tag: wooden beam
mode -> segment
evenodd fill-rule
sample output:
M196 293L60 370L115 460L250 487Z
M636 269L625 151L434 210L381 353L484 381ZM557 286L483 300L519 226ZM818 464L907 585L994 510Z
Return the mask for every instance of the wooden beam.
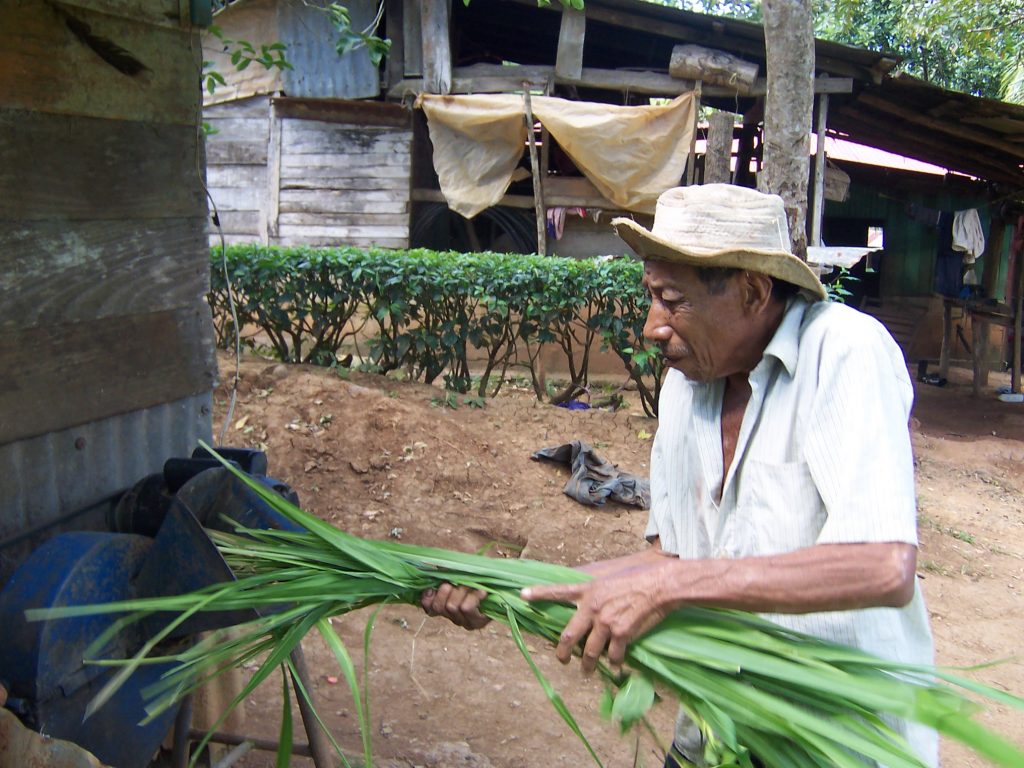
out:
M400 105L364 100L311 99L287 97L278 97L273 99L275 108L279 117L334 123L380 127L393 127L411 129L411 112Z
M269 128L266 205L262 213L260 225L260 236L263 243L268 244L279 236L280 194L281 190L282 120L276 100L271 102L269 114Z
M404 13L405 0L385 0L386 28L386 34L391 43L387 56L387 60L385 72L387 88L404 79L406 74L405 67L405 41L404 30L405 26Z
M713 48L722 46L725 34L721 27L709 31L670 21L666 18L653 18L649 16L639 16L633 11L624 11L601 7L593 4L587 6L588 18L616 27L634 30L672 39L678 42L698 43ZM816 67L835 76L879 83L886 73L898 64L898 60L882 56L871 64L857 63L827 55L816 41ZM756 33L750 36L728 35L728 46L734 51L750 55L762 61L765 57L764 40L759 28L755 26ZM518 4L537 7L537 0L510 0ZM553 11L558 9L549 5L547 9Z
M608 211L623 211L621 207L603 197L587 179L581 177L560 179L552 178L545 180L543 187L545 205L549 206L593 208ZM524 195L506 194L496 205L525 209L535 209L535 204L533 195ZM417 202L447 202L440 189L413 188L410 199Z
M423 50L423 80L425 89L430 93L447 94L451 92L452 76L452 64L450 42L450 13L449 0L421 0L421 27Z
M825 150L829 98L828 94L819 94L818 99L818 116L816 136L817 141L814 170L813 196L811 218L811 237L810 246L821 246L821 235L824 210L825 162L826 159Z
M109 219L113 210L123 219L207 216L207 210L198 170L200 145L195 126L100 119L0 108L0 219L17 220L64 219Z
M402 37L404 42L403 51L403 71L405 77L423 77L423 69L422 15L419 0L402 0L403 4L402 22L403 26Z
M694 81L676 78L662 72L583 68L581 77L577 79L556 76L555 67L528 65L511 67L499 65L477 64L469 67L459 67L452 70L451 93L500 93L520 90L524 81L529 83L531 88L542 88L550 79L559 84L603 90L622 91L653 96L674 97L694 90ZM815 93L851 93L853 82L850 78L821 78L815 81ZM418 79L405 79L394 85L388 90L388 97L393 99L424 92L424 82ZM730 87L703 85L701 94L706 98L735 98L736 90ZM766 80L758 78L751 87L748 96L763 96L767 90Z
M701 81L697 81L695 92L694 117L686 169L686 185L693 185L696 181L696 151L697 131L699 120L701 92Z
M1015 281L1014 316L1014 346L1012 358L1013 369L1011 380L1011 388L1013 393L1021 393L1022 346L1024 342L1022 338L1022 316L1024 316L1024 248L1018 250L1016 256Z
M858 95L856 101L878 110L898 117L909 122L926 127L939 132L998 150L1020 159L1024 159L1024 147L988 135L984 130L977 127L965 128L955 122L938 119L914 109L900 105L874 94L865 91Z
M977 315L971 313L972 337L972 360L973 366L972 391L973 397L979 397L982 388L988 385L989 368L988 361L989 323Z
M585 11L572 8L567 5L563 7L556 58L555 75L570 79L578 79L582 77L583 63L583 54L586 20Z
M70 222L62 219L0 223L0 326L5 329L71 324L107 316L141 314L186 306L202 298L209 289L209 260L205 216L139 221L116 218L114 213L110 219Z
M704 161L704 183L731 183L731 162L735 115L724 111L715 111L710 115L707 145Z
M757 64L746 61L723 51L717 50L694 44L676 45L672 51L668 73L673 77L685 79L698 79L706 83L734 89L739 95L747 95L755 82L759 68Z
M997 213L998 208L993 207L993 214L991 220L984 253L982 257L983 269L982 283L985 297L993 297L997 291L997 280L1007 225L1006 220Z
M211 391L217 375L209 310L202 299L189 306L175 310L101 318L73 324L9 329L0 335L0 430L0 445L10 442Z
M527 126L527 140L531 164L537 231L537 254L546 255L546 213L543 192L543 178L537 152L534 130L534 119L530 91L524 82L525 117Z
M161 8L159 3L132 3L130 7L105 8L115 3L94 3L95 8L73 7L86 5L80 0L71 4L48 2L29 6L19 2L0 2L0 90L4 107L77 116L164 123L194 126L203 97L196 83L202 63L198 34L175 23L154 25L151 14ZM116 65L103 58L91 45L99 47Z
M941 379L948 379L950 359L953 342L952 306L953 300L948 297L943 299L943 330L940 350L939 367L939 375Z

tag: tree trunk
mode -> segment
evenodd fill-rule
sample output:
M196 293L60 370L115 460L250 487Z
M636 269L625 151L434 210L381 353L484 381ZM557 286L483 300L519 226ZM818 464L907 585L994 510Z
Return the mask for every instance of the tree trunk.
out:
M806 260L806 223L810 138L813 107L814 41L810 0L764 0L762 7L765 31L767 94L765 99L764 138L764 168L759 178L758 187L761 191L780 195L785 202L795 254Z

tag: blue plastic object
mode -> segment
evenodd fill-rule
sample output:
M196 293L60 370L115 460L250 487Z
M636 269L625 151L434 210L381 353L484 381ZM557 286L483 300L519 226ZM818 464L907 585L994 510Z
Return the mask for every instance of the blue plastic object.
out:
M153 544L153 539L127 534L76 532L54 537L30 555L15 572L0 595L0 626L4 627L4 642L0 644L0 677L8 683L10 696L7 707L17 712L29 727L49 736L69 740L92 752L99 760L116 768L143 768L156 751L175 717L176 709L170 709L145 726L136 724L146 715L141 690L156 681L169 665L143 666L110 701L85 722L81 719L88 703L116 670L82 663L84 649L111 624L115 617L100 615L41 622L26 622L24 612L27 608L83 604L124 599L134 596L133 580ZM142 641L135 630L120 633L101 655L120 659L136 649Z

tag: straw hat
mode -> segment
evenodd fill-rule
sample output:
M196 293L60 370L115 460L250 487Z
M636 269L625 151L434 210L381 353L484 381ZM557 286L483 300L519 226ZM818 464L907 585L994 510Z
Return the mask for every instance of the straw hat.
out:
M617 233L641 258L681 263L697 267L729 267L750 270L771 276L803 288L819 300L827 296L820 280L807 264L793 255L784 205L780 196L765 194L752 189L725 184L708 184L668 189L658 197L653 228L649 231L630 219L616 218L611 222Z

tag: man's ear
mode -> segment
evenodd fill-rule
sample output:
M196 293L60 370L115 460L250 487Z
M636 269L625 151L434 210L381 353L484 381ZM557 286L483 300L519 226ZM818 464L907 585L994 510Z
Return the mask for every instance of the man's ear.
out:
M761 273L744 270L740 276L744 310L753 315L761 312L770 302L774 279Z

